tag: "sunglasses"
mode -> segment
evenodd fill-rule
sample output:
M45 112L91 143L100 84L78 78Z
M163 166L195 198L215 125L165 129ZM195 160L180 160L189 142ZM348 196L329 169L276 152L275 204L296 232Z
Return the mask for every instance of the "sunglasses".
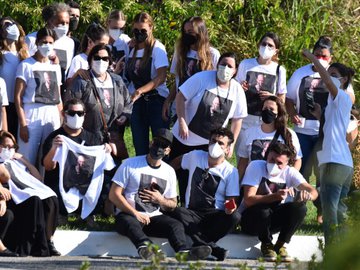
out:
M101 57L101 56L96 55L92 58L96 61L97 61L101 60L107 62L111 61L110 60L110 57L108 56Z
M146 34L147 32L147 30L145 29L139 29L135 28L134 30L133 28L133 33L141 33Z
M314 56L318 59L321 59L327 61L330 59L330 56L316 55Z
M83 111L79 111L67 110L66 113L67 114L70 116L75 116L76 114L80 117L84 116L85 112Z
M276 47L272 44L267 42L263 42L262 41L261 46L265 47L268 46L269 48L273 48Z

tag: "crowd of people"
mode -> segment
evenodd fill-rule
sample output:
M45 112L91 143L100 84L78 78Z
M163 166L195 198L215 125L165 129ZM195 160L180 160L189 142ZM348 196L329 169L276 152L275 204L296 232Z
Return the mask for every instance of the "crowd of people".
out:
M115 230L130 239L144 260L165 253L150 248L151 236L168 238L171 247L189 260L205 259L210 255L223 262L230 252L216 243L239 225L242 232L259 237L263 258L274 262L279 255L283 261L292 261L285 247L306 216L306 201L313 201L317 209L317 221L323 225L326 245L335 242L346 217L346 206L343 201L350 189L353 173L351 150L356 145L358 121L352 112L355 96L351 81L355 70L338 63L331 63L333 52L331 39L325 35L319 38L311 51L304 49L302 53L311 63L296 70L287 82L285 67L279 64L280 39L276 33L266 32L256 45L260 55L238 62L234 52L221 53L210 44L208 31L204 20L197 16L185 19L171 59L170 69L166 48L154 35L154 24L151 14L139 12L127 28L125 14L119 10L111 11L104 25L94 22L88 25L81 41L76 38L81 11L77 2L47 4L42 11L43 27L27 35L15 18L3 17L0 21L0 95L1 99L0 168L0 256L60 256L51 240L60 219L75 211L81 212L81 218L86 219L95 214L115 215ZM136 157L129 157L124 138L126 126L130 127ZM172 87L167 86L168 69L174 80ZM237 159L237 167L226 161L234 155ZM312 173L316 179L316 187L309 183ZM277 241L273 242L273 233L279 233ZM193 240L191 246L186 240L187 235Z

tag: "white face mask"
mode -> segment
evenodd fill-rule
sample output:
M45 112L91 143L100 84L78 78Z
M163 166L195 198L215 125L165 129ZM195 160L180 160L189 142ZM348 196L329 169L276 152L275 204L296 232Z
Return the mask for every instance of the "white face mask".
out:
M266 166L267 166L267 170L270 176L273 177L277 176L278 175L282 172L282 169L279 168L277 164L273 163L267 163Z
M273 48L268 47L270 46L260 46L259 50L259 54L262 58L266 60L270 59L274 56L275 52L275 49Z
M222 82L228 82L232 79L233 73L233 69L227 66L219 65L217 71L217 78Z
M112 39L116 41L120 36L122 34L122 30L118 29L109 29L109 34Z
M14 155L15 153L15 149L13 148L2 148L0 155L0 159L2 159L4 161L11 159Z
M224 156L224 152L220 145L216 142L216 143L209 145L208 152L211 158L217 159L218 158L222 156L223 154Z
M69 29L69 25L59 25L55 27L54 27L53 31L54 30L56 34L58 39L62 38L64 36L68 33Z
M340 79L332 76L330 76L331 79L335 86L339 89L340 89L341 85Z
M40 53L43 57L48 57L53 54L53 44L45 43L47 44L43 44L40 46L38 46L38 49Z
M16 24L14 24L10 25L10 26L6 28L7 35L7 39L12 40L18 41L17 40L19 39L20 33L20 32Z
M104 74L107 70L109 66L109 62L101 60L94 60L92 61L92 65L91 67L94 72L99 75L102 74Z
M84 116L81 116L81 117L76 114L74 116L66 115L65 114L66 120L66 124L69 128L74 129L78 129L82 128L82 127L84 120Z
M323 59L318 59L318 60L322 66L326 69L328 68L329 64L329 62Z

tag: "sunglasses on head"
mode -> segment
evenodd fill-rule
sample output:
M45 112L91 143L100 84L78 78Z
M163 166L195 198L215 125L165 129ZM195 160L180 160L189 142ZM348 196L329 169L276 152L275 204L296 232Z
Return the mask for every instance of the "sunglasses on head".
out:
M147 30L145 29L139 29L135 28L134 30L133 28L133 33L141 33L146 34L147 32Z
M96 61L97 61L101 60L107 62L111 61L110 60L110 57L108 56L101 57L101 56L96 55L92 58Z
M70 116L75 116L76 114L80 117L84 116L85 112L83 111L79 111L67 110L66 113L67 114Z

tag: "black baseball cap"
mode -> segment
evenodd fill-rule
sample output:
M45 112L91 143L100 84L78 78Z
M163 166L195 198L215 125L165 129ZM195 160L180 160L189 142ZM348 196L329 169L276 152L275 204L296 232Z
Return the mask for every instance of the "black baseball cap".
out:
M157 132L155 137L153 138L156 139L165 140L168 144L169 147L172 144L173 140L173 136L172 132L168 129L164 128L159 128Z

